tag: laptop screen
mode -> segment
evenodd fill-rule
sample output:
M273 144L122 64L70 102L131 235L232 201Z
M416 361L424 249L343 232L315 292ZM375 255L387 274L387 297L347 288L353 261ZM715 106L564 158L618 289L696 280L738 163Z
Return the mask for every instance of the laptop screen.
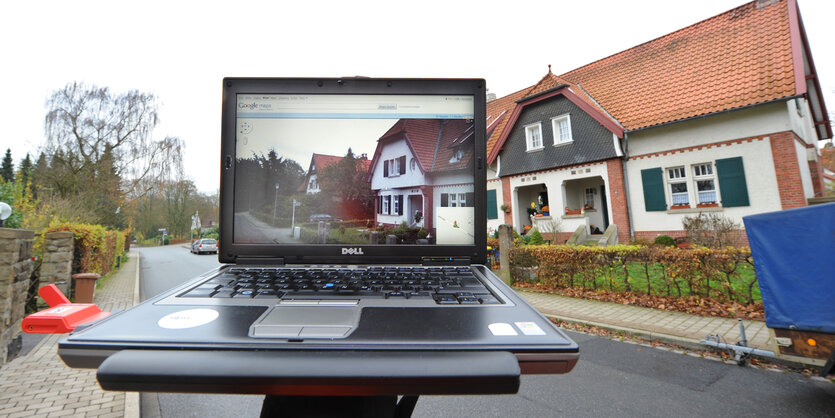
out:
M475 212L474 175L474 97L465 95L286 94L239 94L235 95L236 113L233 239L235 244L280 244L303 245L338 244L388 245L474 245Z

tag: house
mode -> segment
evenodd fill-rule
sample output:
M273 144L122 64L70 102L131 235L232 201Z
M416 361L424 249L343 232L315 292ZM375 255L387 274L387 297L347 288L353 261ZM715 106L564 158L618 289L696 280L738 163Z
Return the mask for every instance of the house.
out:
M633 238L654 239L657 235L683 236L682 218L702 212L718 213L742 225L742 216L804 206L809 199L825 193L818 141L833 137L814 64L795 0L758 0L558 76L549 71L538 83L487 103L488 125L495 125L488 137L488 233L504 222L521 231L532 226L544 232L558 231L557 241L565 241L574 231L613 228L620 243ZM736 244L748 243L743 230L736 231Z
M412 227L422 227L434 235L435 223L435 207L474 207L474 187L471 173L473 156L473 126L470 121L460 120L422 119L400 119L378 139L368 176L375 199L376 225L397 226L404 222Z
M345 156L337 156L313 153L311 159L305 178L300 187L299 191L303 191L307 194L315 194L320 192L320 184L317 173L327 168L340 162ZM365 170L370 164L366 154L361 154L359 159L363 165L362 169Z

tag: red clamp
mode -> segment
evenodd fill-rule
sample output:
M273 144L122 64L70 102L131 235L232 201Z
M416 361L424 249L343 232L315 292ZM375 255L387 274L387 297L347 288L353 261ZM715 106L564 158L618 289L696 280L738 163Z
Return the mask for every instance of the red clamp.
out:
M71 303L66 297L53 283L40 289L38 293L50 308L25 317L22 322L22 330L27 333L58 334L71 332L79 325L99 320L109 315L111 312L103 312L94 304Z

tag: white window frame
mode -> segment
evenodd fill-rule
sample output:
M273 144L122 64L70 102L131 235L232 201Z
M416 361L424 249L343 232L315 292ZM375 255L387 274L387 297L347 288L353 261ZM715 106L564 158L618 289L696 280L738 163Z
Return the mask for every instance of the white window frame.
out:
M448 196L448 207L458 207L457 202L457 193L449 193Z
M684 166L669 167L665 169L665 176L667 187L670 197L671 206L690 205L692 200L690 194L691 189L689 177L687 175L689 166ZM684 193L680 192L676 193L673 192L673 184L684 184L686 189ZM676 200L676 196L686 196L687 201L682 203L680 200L677 204Z
M716 176L714 164L709 162L701 163L690 165L693 173L693 190L696 195L696 200L697 204L711 204L719 202L718 183ZM702 193L699 189L699 181L712 181L713 185L713 200L709 200L702 201Z
M389 216L390 212L389 210L390 206L391 196L389 195L385 195L382 200L383 204L382 213Z
M458 196L459 203L459 207L465 207L466 205L466 193L459 193Z
M397 177L401 175L400 172L400 162L399 158L396 158L392 159L386 160L386 162L389 166L388 173L389 173L389 177Z
M526 137L527 151L535 151L540 150L544 148L543 134L541 121L535 123L524 126L525 135ZM534 141L536 139L533 135L533 128L536 128L538 131L538 146L535 146Z
M556 146L573 142L572 130L571 127L570 114L564 114L551 119L554 141L554 146ZM562 132L559 125L561 121L566 121L567 125L567 136L563 138Z
M393 209L391 214L393 215L397 215L399 211L399 207L398 202L399 200L396 195L392 195L392 209Z
M587 187L584 191L584 197L583 199L584 203L584 207L588 205L589 205L589 198L591 198L591 202L590 204L593 208L595 204L595 200L594 196L596 195L595 187L590 187L592 188Z

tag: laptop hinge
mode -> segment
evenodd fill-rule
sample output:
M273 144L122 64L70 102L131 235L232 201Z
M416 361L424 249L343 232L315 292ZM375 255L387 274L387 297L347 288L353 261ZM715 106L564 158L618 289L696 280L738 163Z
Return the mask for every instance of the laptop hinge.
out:
M422 266L432 266L455 265L471 265L471 257L422 257Z
M274 265L284 265L284 258L278 257L236 257L236 264L253 265L257 264Z

